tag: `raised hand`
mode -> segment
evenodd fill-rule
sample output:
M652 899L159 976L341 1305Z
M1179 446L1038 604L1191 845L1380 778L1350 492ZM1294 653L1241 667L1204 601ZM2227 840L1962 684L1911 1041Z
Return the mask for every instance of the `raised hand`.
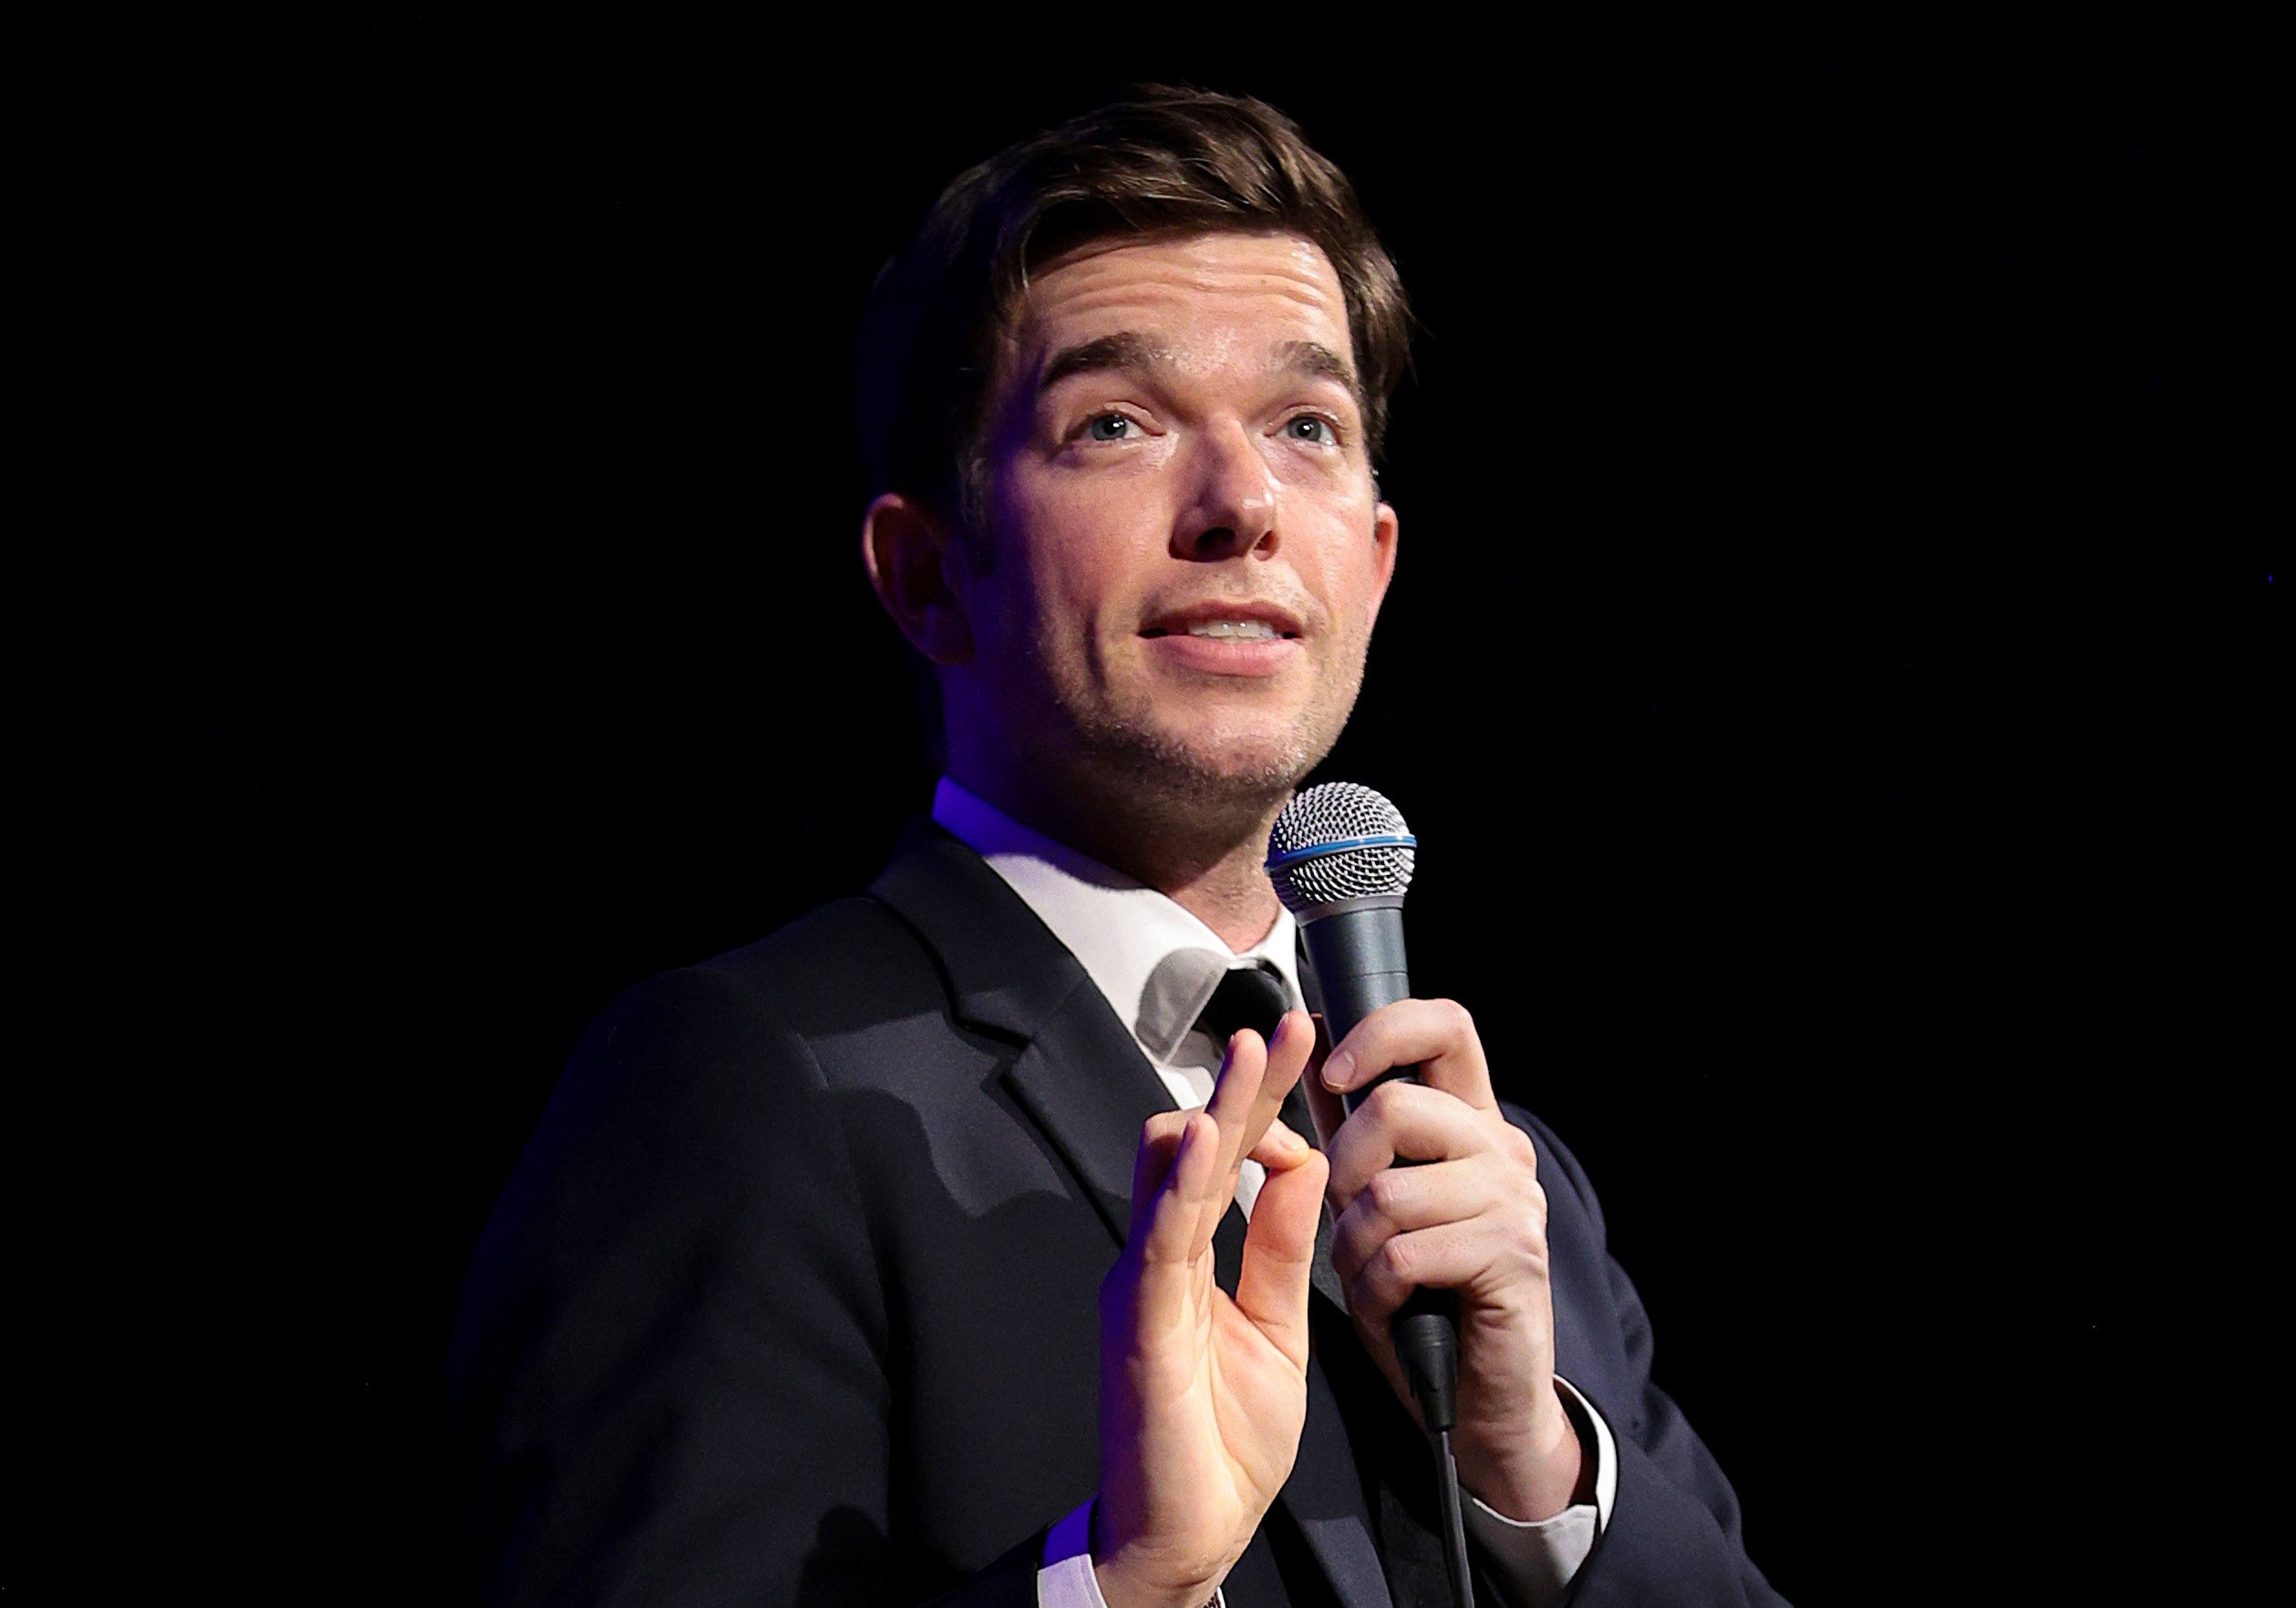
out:
M1306 1092L1329 1160L1328 1192L1335 1218L1333 1256L1359 1335L1406 1406L1416 1411L1388 1332L1394 1311L1416 1286L1456 1291L1461 1352L1454 1452L1462 1485L1510 1519L1538 1521L1583 1499L1581 1449L1553 1382L1554 1325L1546 1232L1547 1209L1531 1141L1499 1111L1478 1034L1466 1010L1448 1001L1405 1000L1374 1010L1336 1046ZM1339 1095L1366 1087L1392 1067L1416 1065L1421 1081L1383 1083L1344 1117ZM1397 1167L1399 1156L1422 1165Z
M1091 1548L1101 1592L1111 1608L1201 1608L1240 1556L1293 1467L1305 1418L1309 1276L1327 1170L1323 1156L1274 1118L1313 1050L1313 1024L1304 1013L1288 1014L1267 1044L1248 1029L1233 1036L1210 1102L1202 1111L1161 1113L1146 1125L1136 1163L1126 1248L1101 1287L1101 1477ZM1267 1170L1249 1224L1235 1300L1215 1284L1212 1241L1246 1156Z

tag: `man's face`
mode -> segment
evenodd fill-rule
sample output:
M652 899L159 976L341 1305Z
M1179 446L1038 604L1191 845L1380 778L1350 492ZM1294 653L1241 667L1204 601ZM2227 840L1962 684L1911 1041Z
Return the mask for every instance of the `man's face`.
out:
M950 716L980 727L993 762L1071 778L1237 801L1287 791L1336 741L1359 690L1372 624L1392 571L1397 518L1375 495L1356 392L1346 304L1337 275L1319 247L1289 235L1221 234L1082 247L1036 272L1001 362L989 423L986 567L957 578L976 646Z

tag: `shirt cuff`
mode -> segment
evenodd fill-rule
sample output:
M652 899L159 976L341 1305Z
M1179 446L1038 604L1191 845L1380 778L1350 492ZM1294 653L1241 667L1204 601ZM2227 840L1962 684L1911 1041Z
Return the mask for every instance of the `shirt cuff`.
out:
M1595 1502L1577 1504L1542 1521L1523 1521L1502 1515L1471 1494L1465 1515L1468 1534L1480 1546L1511 1600L1530 1608L1544 1608L1558 1600L1581 1567L1608 1520L1615 1502L1618 1474L1615 1443L1605 1421L1577 1390L1557 1376L1556 1382L1580 1443L1582 1457L1595 1460Z
M1098 1584L1090 1551L1091 1520L1096 1496L1065 1516L1050 1531L1038 1579L1038 1608L1108 1608ZM1225 1608L1224 1593L1216 1587L1211 1600L1212 1608Z
M1090 1552L1090 1522L1095 1498L1089 1500L1056 1523L1049 1533L1038 1581L1038 1608L1108 1608L1097 1582Z

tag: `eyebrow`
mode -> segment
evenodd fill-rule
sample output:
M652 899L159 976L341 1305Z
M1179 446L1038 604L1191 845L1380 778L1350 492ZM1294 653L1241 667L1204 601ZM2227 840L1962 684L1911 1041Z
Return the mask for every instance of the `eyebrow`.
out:
M1142 370L1172 365L1173 358L1168 347L1152 344L1148 336L1126 330L1055 352L1045 365L1036 388L1041 393L1076 375L1103 371Z
M1344 357L1321 343L1308 340L1284 342L1278 348L1277 367L1314 377L1327 378L1339 384L1360 400L1361 397L1360 383L1351 364Z
M1105 371L1143 371L1174 363L1170 347L1140 332L1122 331L1057 351L1046 361L1036 388L1039 394L1077 375ZM1282 342L1274 351L1270 371L1286 371L1340 384L1360 405L1362 395L1358 378L1350 361L1323 344L1310 339Z

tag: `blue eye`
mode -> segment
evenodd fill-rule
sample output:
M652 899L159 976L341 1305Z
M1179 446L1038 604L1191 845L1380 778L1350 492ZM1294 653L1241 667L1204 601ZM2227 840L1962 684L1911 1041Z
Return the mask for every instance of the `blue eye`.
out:
M1112 413L1099 416L1087 422L1086 431L1088 438L1093 441L1111 442L1127 438L1134 422L1124 415Z
M1301 415L1288 421L1285 427L1287 433L1294 438L1320 445L1337 445L1336 433L1329 421L1314 415Z

